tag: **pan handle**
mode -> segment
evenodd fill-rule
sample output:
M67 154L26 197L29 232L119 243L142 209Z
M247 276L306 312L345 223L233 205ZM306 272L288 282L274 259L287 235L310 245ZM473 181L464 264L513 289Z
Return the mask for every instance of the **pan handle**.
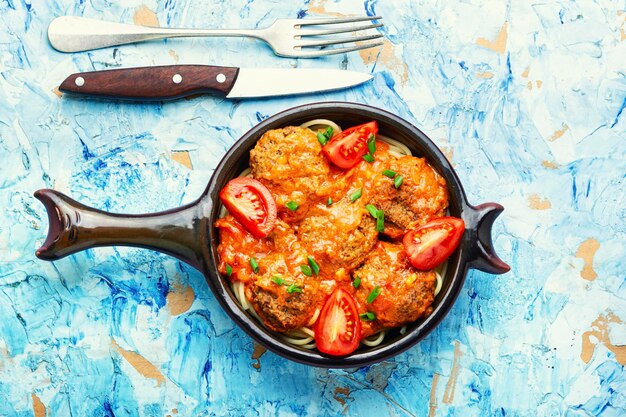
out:
M47 210L49 221L48 235L44 243L35 253L39 259L52 261L89 248L118 245L139 247L151 249L171 255L189 264L197 269L201 269L202 260L197 230L199 223L198 215L199 207L197 202L174 209L152 214L129 215L109 213L86 206L57 191L49 189L42 189L35 192L34 196L42 202Z
M466 227L474 233L473 241L473 245L470 250L470 267L486 272L494 274L502 274L507 273L511 267L499 258L494 249L492 239L492 227L495 220L505 208L498 203L484 203L477 206L468 206L468 210L463 215Z

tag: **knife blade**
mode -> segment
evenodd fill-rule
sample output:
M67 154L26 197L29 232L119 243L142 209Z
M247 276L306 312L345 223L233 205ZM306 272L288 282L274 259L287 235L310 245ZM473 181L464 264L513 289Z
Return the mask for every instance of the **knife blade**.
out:
M142 100L169 100L194 95L207 93L232 99L277 96L301 94L335 90L355 86L370 80L372 75L352 71L332 69L252 69L203 65L173 65L167 66L144 67L76 73L67 77L59 87L60 91L68 93L117 99Z

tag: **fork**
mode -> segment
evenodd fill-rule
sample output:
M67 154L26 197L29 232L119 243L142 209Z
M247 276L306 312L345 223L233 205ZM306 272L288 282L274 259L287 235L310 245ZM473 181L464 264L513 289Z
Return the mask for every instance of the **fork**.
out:
M337 18L277 19L270 27L248 30L224 29L219 30L203 29L162 28L138 25L124 24L74 16L64 16L54 19L50 24L48 30L48 38L54 48L62 52L77 52L124 44L175 37L253 37L266 42L279 57L312 58L355 51L383 45L383 42L374 40L381 38L383 34L355 35L341 37L327 36L337 34L360 31L382 27L383 23L372 23L373 20L381 20L381 16L370 16ZM364 42L353 45L333 48L328 47L358 42ZM353 23L369 21L369 24L355 24Z

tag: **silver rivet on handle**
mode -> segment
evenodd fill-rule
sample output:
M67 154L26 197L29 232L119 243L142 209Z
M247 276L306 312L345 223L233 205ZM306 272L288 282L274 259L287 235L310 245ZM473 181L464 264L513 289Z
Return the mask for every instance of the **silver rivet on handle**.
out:
M221 83L225 82L226 78L227 77L223 74L221 73L216 76L216 81L219 83Z
M85 81L83 77L78 77L75 79L75 83L78 87L82 87L85 83Z
M176 84L180 84L182 81L182 76L180 74L176 74L172 77L172 81Z

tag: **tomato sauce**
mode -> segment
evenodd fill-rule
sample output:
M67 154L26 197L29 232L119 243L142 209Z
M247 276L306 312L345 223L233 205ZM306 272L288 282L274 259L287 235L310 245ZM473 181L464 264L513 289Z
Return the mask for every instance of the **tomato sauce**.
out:
M220 257L219 270L223 275L231 268L230 280L244 282L246 298L266 325L272 330L283 332L305 326L312 329L314 320L333 290L340 287L353 296L360 314L372 313L376 319L361 318L362 337L366 337L381 329L401 326L429 314L434 297L435 271L416 271L408 261L401 240L407 227L444 215L448 204L448 196L445 181L422 158L412 157L397 158L390 154L390 146L377 140L373 163L363 160L351 169L341 169L327 160L315 133L308 129L292 127L267 131L250 153L251 176L267 187L276 202L278 218L273 229L266 238L253 237L236 219L229 215L216 221L220 236L218 251ZM385 211L385 221L377 220L367 208L369 204ZM382 172L391 169L404 179L397 188L393 179ZM373 300L369 299L375 287L381 292ZM311 266L310 257L319 268L317 275ZM255 259L258 266L256 272L249 261ZM294 211L286 205L290 202L297 203Z

